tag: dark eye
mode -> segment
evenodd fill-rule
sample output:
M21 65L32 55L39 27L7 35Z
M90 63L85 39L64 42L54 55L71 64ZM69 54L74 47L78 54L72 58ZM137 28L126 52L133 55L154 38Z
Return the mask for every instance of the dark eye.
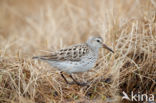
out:
M100 42L100 40L97 40L97 42Z

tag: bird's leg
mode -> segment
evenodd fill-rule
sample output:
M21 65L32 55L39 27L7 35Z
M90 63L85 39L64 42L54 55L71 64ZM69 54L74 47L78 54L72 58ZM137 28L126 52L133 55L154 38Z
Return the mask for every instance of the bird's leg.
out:
M75 80L72 76L73 75L69 75L76 84L82 86L87 86L89 84L85 83L81 83Z
M60 73L62 77L67 84L74 84L72 83L73 82L69 83L63 74L62 70Z

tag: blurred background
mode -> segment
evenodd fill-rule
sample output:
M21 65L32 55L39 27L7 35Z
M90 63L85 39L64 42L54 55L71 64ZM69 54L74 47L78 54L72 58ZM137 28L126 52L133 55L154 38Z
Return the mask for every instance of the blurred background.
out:
M156 68L154 64L156 64L155 58L156 52L156 0L0 0L0 74L0 80L1 84L0 93L0 101L14 103L18 102L23 103L51 103L52 100L54 103L67 100L66 102L78 100L86 102L94 102L103 103L103 101L108 102L106 98L113 97L113 102L116 103L121 100L121 96L119 92L123 90L127 93L134 91L142 93L155 93ZM93 69L97 72L88 74L86 75L96 81L90 88L81 88L76 86L77 89L67 86L66 88L62 87L64 82L60 81L61 84L56 85L56 81L60 79L59 75L56 71L52 71L52 74L47 74L47 72L41 73L39 69L43 70L47 68L52 68L47 66L47 64L31 61L31 56L44 54L44 51L54 51L58 49L63 48L76 43L84 42L90 35L94 35L97 31L104 40L104 42L116 52L113 56L106 51L102 51L101 58L98 62L101 66L97 69ZM108 85L100 84L99 83L101 79L107 70L110 71L106 74L112 75L112 83ZM58 91L57 97L53 92L49 94L49 87L51 91ZM87 97L88 93L90 93L91 97ZM95 92L95 87L98 90ZM31 91L33 87L34 92ZM12 95L8 96L10 92Z
M155 0L130 0L132 1L126 0L96 0L98 1L90 0L84 0L86 1L81 0L77 1L71 0L43 0L45 1L40 0L34 1L36 0L13 0L15 1L7 0L1 0L0 5L0 34L1 34L0 38L2 42L0 44L1 48L5 48L5 45L9 44L13 45L8 48L17 48L10 52L8 51L4 53L11 55L19 50L25 54L32 54L35 50L51 48L57 48L61 46L71 45L73 43L84 42L92 32L98 31L104 39L110 46L115 45L115 40L119 37L120 29L128 22L130 22L135 19L136 20L144 19L143 16L154 15L151 13L155 12Z

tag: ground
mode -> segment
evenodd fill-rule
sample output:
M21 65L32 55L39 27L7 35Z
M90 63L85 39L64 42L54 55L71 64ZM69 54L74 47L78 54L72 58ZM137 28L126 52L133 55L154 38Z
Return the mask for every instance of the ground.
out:
M73 0L22 0L1 0L0 3L0 103L55 103L59 102L64 103L121 103L133 103L128 100L122 100L123 91L130 96L131 92L142 94L156 94L156 18L156 0L95 0L97 1L89 0L81 0L77 1ZM87 72L78 74L74 74L74 77L79 81L88 82L92 85L83 87L76 85L69 85L64 82L59 73L60 72L46 63L36 60L32 60L32 56L40 55L63 48L64 48L73 44L85 42L90 35L94 35L94 33L99 33L104 40L104 42L116 52L113 54L104 49L100 49L100 55L95 67L91 70ZM67 74L66 77L71 80Z

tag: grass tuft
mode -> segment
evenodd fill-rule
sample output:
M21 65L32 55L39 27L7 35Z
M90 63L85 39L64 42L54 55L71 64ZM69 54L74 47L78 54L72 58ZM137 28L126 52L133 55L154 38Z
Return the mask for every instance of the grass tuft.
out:
M62 1L58 0L48 0L44 1L40 0L36 1L28 0L16 0L12 1L8 0L1 0L0 5L0 61L0 103L55 103L59 102L64 103L88 103L86 102L93 103L129 103L126 100L122 101L121 98L122 91L125 91L129 96L131 92L143 94L143 93L150 94L155 93L156 89L156 22L156 2L153 0L115 0L117 1L109 0L95 1L81 0L77 1L71 0L66 0ZM42 54L62 48L66 47L72 44L84 42L93 32L99 32L101 37L103 37L105 43L115 51L114 55L106 50L101 49L99 58L95 67L91 70L87 72L79 74L75 74L74 77L79 81L92 83L86 87L82 87L75 85L69 85L64 82L59 73L60 72L43 62L31 59L33 56Z

